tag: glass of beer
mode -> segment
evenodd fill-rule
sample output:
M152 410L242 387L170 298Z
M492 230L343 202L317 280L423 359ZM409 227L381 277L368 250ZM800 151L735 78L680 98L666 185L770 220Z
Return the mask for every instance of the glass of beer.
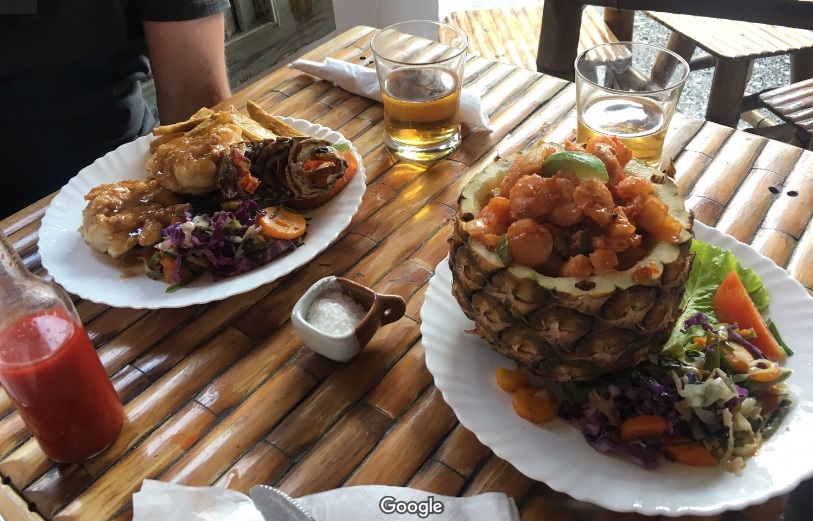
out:
M689 65L682 57L666 49L642 43L619 42L600 45L587 50L578 56L575 63L577 103L577 142L583 144L591 137L596 135L615 136L633 152L633 156L658 169L661 165L664 141L667 130L689 72Z
M428 20L418 20L398 23L381 30L371 41L384 107L385 144L396 157L412 161L433 161L449 156L457 150L461 141L461 133L459 109L466 51L469 41L468 35L455 26Z

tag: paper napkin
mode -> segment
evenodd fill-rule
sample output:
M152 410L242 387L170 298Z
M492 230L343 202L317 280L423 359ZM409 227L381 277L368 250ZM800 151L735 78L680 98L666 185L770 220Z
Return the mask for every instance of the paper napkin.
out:
M355 94L379 101L382 100L379 83L375 69L331 58L327 58L323 63L307 60L297 59L288 66L329 81L342 88ZM481 92L465 86L461 91L460 108L460 114L462 122L482 128L491 132L493 128L481 102Z
M453 497L434 494L410 488L376 485L368 485L335 489L295 499L317 521L415 521L420 518L429 521L519 521L520 517L513 500L503 493L491 492L469 497Z
M450 497L410 488L387 486L372 485L340 488L298 498L294 500L317 521L413 521L420 519L431 521L519 521L520 517L513 500L503 493L491 492L469 497ZM237 491L218 487L191 487L144 479L141 490L133 495L133 521L263 521L263 517L248 496Z

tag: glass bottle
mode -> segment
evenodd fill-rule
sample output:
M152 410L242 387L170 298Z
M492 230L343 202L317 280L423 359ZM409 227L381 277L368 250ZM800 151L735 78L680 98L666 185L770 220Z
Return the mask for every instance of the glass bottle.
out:
M111 444L123 426L124 414L122 405L68 294L59 286L29 272L5 235L0 230L0 382L27 426L46 455L58 462L68 463L81 461L96 454Z

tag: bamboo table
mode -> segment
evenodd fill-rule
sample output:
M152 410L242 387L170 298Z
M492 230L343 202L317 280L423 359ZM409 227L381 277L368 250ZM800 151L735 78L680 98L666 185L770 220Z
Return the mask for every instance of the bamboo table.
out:
M346 485L374 483L411 486L444 495L467 495L500 490L515 498L525 520L600 520L648 518L630 514L615 514L572 499L522 475L479 443L458 421L437 390L425 365L418 323L424 292L436 266L445 256L458 194L469 176L501 156L520 150L542 137L556 142L567 138L574 130L574 85L553 77L472 56L467 66L467 82L485 88L484 102L497 131L490 133L468 129L461 150L452 158L427 167L393 161L382 145L382 106L290 68L277 70L234 95L230 102L240 109L251 98L273 113L311 120L344 133L364 156L368 187L358 214L335 244L297 272L242 295L204 305L154 311L113 308L79 299L76 306L126 406L128 420L113 446L83 464L55 466L40 451L6 397L0 393L0 512L5 519L131 519L131 496L146 477L192 485L215 485L245 491L254 483L274 484L295 497ZM813 189L813 153L726 127L678 116L669 132L666 153L675 158L679 185L698 219L749 243L784 267L809 290L813 290ZM327 275L343 275L387 293L401 294L407 301L406 316L380 330L366 349L350 363L334 363L303 347L288 319L293 304L310 284ZM42 271L36 245L38 223L49 200L44 200L0 222L31 270ZM308 59L320 60L329 55L352 62L369 63L372 28L358 26L309 53ZM760 506L705 519L775 521L785 498L781 497Z

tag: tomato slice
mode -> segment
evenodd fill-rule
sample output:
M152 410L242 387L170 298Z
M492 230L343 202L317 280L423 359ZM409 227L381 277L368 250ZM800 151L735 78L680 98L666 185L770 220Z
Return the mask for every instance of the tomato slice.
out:
M257 216L256 223L260 226L262 235L268 238L283 239L294 239L304 234L306 230L306 219L301 214L286 208L277 206L273 206L264 209L266 214Z
M757 346L769 360L780 361L786 359L786 353L774 338L736 273L733 269L727 275L715 293L713 304L715 312L720 320L732 324L736 323L739 328L747 329L753 328L757 337L749 341Z

